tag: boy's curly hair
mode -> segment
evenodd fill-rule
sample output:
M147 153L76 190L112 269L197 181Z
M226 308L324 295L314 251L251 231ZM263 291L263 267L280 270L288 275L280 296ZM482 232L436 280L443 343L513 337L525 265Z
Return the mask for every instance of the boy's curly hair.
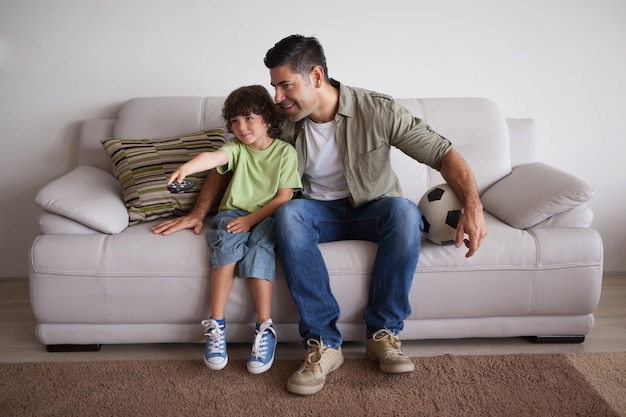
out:
M222 111L222 115L226 123L227 132L233 133L232 128L231 119L238 116L247 116L252 113L259 115L263 118L264 122L269 125L267 133L270 138L278 138L282 133L282 124L284 115L281 109L274 102L266 88L260 85L242 86L231 92L225 101L224 106Z

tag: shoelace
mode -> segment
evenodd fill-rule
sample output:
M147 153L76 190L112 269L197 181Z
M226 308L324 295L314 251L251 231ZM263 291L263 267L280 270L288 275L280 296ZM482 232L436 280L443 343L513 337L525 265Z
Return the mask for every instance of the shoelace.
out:
M323 341L314 339L307 340L307 344L309 347L306 358L304 370L313 370L317 366L319 366L322 358L322 354L324 349Z
M272 325L271 319L261 325L256 334L252 349L252 354L258 358L265 359L268 349L268 336L271 332L276 338L276 333Z
M222 337L222 330L216 320L211 319L207 320L203 320L201 323L205 327L205 331L204 335L208 337L210 342L208 345L209 349L209 353L222 353L224 349Z
M401 347L401 343L398 337L392 334L389 330L385 329L380 329L373 334L372 339L377 342L381 342L387 339L391 347L397 351L400 351Z

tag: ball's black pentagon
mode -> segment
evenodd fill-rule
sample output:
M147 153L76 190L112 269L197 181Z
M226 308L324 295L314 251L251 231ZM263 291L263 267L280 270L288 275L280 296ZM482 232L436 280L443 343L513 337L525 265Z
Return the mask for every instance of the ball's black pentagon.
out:
M447 214L445 223L451 227L456 229L459 221L462 214L462 210L452 210L447 212Z
M430 202L440 200L445 192L445 190L439 187L434 189L427 194L428 201Z
M423 232L427 234L429 233L430 228L430 224L423 215L422 217L423 227Z

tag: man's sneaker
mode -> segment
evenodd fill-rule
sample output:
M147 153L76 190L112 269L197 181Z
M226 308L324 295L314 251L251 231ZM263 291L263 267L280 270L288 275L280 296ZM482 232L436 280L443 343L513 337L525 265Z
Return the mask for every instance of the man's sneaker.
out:
M225 324L224 320L217 321L213 319L204 320L200 323L205 327L205 334L207 337L204 352L204 361L207 367L213 370L221 370L228 364L228 357L226 349L226 337Z
M401 343L397 336L393 335L392 332L386 329L381 329L374 333L372 337L367 340L366 349L367 357L372 360L378 363L381 371L388 373L401 373L412 372L414 369L414 363L401 350Z
M336 370L343 364L343 357L341 347L335 348L324 346L322 342L314 339L309 339L306 344L309 346L306 358L303 364L289 379L287 383L287 390L293 393L301 395L308 395L313 394L319 391L323 388L327 374Z
M255 374L260 374L270 369L274 360L274 354L277 342L277 338L275 330L272 325L273 323L271 319L269 319L259 326L258 322L255 331L255 337L250 357L247 363L247 368L250 373Z

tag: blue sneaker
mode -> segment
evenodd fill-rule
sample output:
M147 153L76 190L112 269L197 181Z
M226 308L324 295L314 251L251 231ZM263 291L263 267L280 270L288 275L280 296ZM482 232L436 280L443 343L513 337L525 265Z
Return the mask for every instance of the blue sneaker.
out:
M207 337L204 352L204 361L207 367L213 370L221 370L228 364L228 357L226 349L226 338L225 323L224 319L220 320L208 319L210 320L204 320L200 323L205 327L205 334Z
M277 337L271 318L260 325L257 323L255 331L255 337L250 357L247 363L247 369L252 374L260 374L270 369L273 363L275 350L277 342Z

